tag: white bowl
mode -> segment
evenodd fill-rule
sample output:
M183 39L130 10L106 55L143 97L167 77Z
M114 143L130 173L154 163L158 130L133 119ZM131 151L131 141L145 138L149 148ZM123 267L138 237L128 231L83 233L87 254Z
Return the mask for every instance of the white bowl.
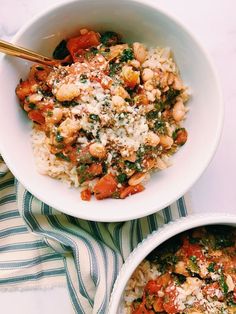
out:
M144 216L152 213L165 207L180 197L190 188L203 172L209 163L216 149L222 128L223 109L221 92L213 66L208 56L193 36L177 21L159 9L155 3L147 1L129 0L112 1L108 0L80 0L61 4L36 17L19 31L14 38L13 42L50 56L55 47L61 39L75 33L79 29L84 26L97 30L113 30L124 35L124 40L143 42L150 46L170 46L173 52L184 82L191 87L192 97L188 104L190 109L185 125L189 134L189 138L187 142L172 159L173 165L166 170L155 174L147 185L145 191L123 200L109 200L87 202L81 201L79 191L75 189L70 189L59 181L40 175L35 167L30 138L31 125L18 103L14 90L20 78L25 78L29 70L30 63L11 57L4 57L1 63L1 74L0 79L1 99L0 114L1 118L0 131L0 150L9 167L18 180L34 195L44 202L68 214L85 219L97 221L122 221Z
M228 225L236 227L236 215L218 214L209 214L207 215L193 215L186 217L180 219L170 223L161 228L157 231L155 231L139 244L130 255L129 255L121 269L114 285L110 301L109 307L108 314L123 314L124 310L123 293L129 279L136 268L142 261L146 256L162 243L174 236L184 231L189 230L193 228L201 226L217 224L222 225Z

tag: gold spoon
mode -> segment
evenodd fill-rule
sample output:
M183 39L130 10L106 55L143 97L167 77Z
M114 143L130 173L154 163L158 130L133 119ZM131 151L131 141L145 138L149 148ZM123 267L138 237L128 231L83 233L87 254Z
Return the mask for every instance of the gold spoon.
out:
M0 52L10 55L25 59L30 61L45 65L52 66L59 65L57 64L62 62L58 60L54 60L47 57L41 55L30 50L2 40L0 40Z

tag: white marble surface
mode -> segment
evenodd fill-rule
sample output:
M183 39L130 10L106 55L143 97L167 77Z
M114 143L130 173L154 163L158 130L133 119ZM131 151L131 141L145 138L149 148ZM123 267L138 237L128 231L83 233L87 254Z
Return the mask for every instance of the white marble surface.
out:
M218 70L223 90L225 105L225 118L223 131L221 141L216 153L211 163L208 168L195 185L191 189L190 193L194 212L204 212L211 211L236 213L236 187L235 183L236 171L235 162L236 164L236 127L235 123L236 111L235 98L236 100L236 92L234 75L236 70L236 21L235 17L236 1L232 0L197 0L193 1L185 0L154 0L161 7L172 13L196 35L210 53ZM35 314L37 313L50 314L55 313L59 314L72 313L69 297L65 288L55 288L47 291L4 292L0 294L1 313ZM48 7L66 0L0 0L0 38L5 39L9 39L14 35L24 22L28 20L34 15ZM199 132L202 131L199 125Z

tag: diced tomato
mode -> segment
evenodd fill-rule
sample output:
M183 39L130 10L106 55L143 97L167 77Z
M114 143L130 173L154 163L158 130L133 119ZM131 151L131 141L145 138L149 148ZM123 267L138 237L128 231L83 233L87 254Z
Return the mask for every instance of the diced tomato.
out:
M153 309L154 307L155 312L162 312L164 311L163 304L164 301L163 298L157 297L154 302L153 305Z
M169 273L165 273L157 278L156 280L152 280L148 281L148 282L145 287L145 291L146 291L150 294L157 294L159 290L163 287L165 288L170 282L171 278Z
M149 292L147 293L150 294L157 294L160 289L161 289L161 285L156 282L158 281L154 280L150 280L150 282L149 280L145 287L145 291Z
M145 306L145 303L141 303L139 307L132 312L132 314L149 314L152 312L148 310L147 310Z
M95 75L90 78L92 80L90 81L95 81L101 84L101 85L103 89L107 89L111 86L113 81L112 80L111 78L105 75L101 74L99 75Z
M202 291L203 291L204 295L205 293L206 295L212 297L210 298L217 297L219 299L221 299L223 297L223 293L219 294L220 286L218 282L214 282L210 284L209 284L204 287Z
M18 84L16 88L16 93L18 97L20 100L24 100L26 96L30 95L31 91L32 84L28 81L30 80L25 80L27 81L23 81Z
M100 163L95 163L91 165L90 165L87 171L88 171L88 173L94 176L98 176L98 175L102 174L103 171L102 166Z
M49 111L53 109L54 105L53 107L53 104L46 104L48 105L44 105L40 108L42 112L48 111L49 109Z
M167 287L170 282L171 278L170 274L168 273L166 273L157 278L157 283L161 285L161 286L165 288L166 287Z
M176 287L172 282L170 285L169 284L165 290L165 293L163 307L165 311L169 314L175 314L179 312L177 305L175 304L176 296L177 296Z
M92 162L92 157L89 151L89 145L85 147L79 151L77 158L79 162L79 163L84 164L91 164Z
M149 103L149 101L147 97L144 93L140 94L135 97L135 104L140 105L148 105Z
M123 199L127 197L128 196L138 193L143 191L144 189L143 185L139 184L134 186L129 186L124 189L120 194L120 198Z
M107 174L101 178L96 184L94 187L94 192L96 199L100 200L109 197L116 191L118 182L117 181L115 177L111 174Z
M178 145L184 145L186 143L188 136L188 134L185 128L181 128L181 129L177 131L175 142Z
M81 191L81 199L85 201L90 201L91 197L91 191L88 189L84 189L86 190Z
M31 110L28 114L29 119L30 119L37 123L42 125L43 124L45 123L45 118L39 110Z
M67 145L66 146L63 151L65 154L66 155L67 155L72 163L76 164L77 162L78 152L77 154L77 149L69 144Z
M198 259L203 260L205 259L204 255L201 248L199 244L193 243L195 244L191 244L185 237L183 244L182 249L181 249L184 254L188 259L191 256L196 256Z
M67 43L67 47L74 61L75 61L76 57L77 52L78 54L79 55L82 51L83 50L91 47L95 47L99 45L100 43L99 39L99 35L95 32L93 31L89 31L88 33L81 35L77 37L70 38Z

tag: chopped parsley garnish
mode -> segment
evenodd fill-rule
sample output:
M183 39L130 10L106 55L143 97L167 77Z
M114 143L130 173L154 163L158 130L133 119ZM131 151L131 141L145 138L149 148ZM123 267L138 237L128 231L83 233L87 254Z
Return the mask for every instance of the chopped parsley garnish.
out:
M188 266L188 270L193 274L197 274L199 271L199 267L197 263L197 257L193 255L194 256L190 256Z
M197 263L197 259L195 255L191 256L189 257L191 258L189 258L192 262L196 264Z
M95 55L98 53L98 49L95 47L91 47L90 50L91 54L92 52L94 56Z
M121 184L126 182L127 180L128 179L126 174L124 173L122 173L118 175L117 178L118 182L121 183Z
M112 62L109 64L109 76L113 77L115 75L121 70L121 65L120 63Z
M140 160L138 160L135 162L125 161L125 164L127 168L132 169L137 171L141 171L142 169L140 162Z
M50 117L52 117L53 116L53 112L49 110L47 112L47 116Z
M88 78L87 75L83 74L81 74L80 77L80 82L82 83L86 83Z
M65 137L61 136L62 135L58 132L56 135L56 140L58 143L63 142L64 138Z
M98 115L96 114L90 114L89 117L90 120L95 121L100 121L100 119Z
M121 55L120 60L122 62L126 62L130 60L133 60L134 58L134 54L132 49L130 48L126 48L128 49L124 49Z
M97 54L99 50L95 47L91 47L87 52L86 50L85 57L85 58L89 60L90 59L91 59Z
M157 131L159 132L157 133L165 133L166 131L166 123L164 121L158 120L157 120L154 125L154 129Z
M70 162L70 158L67 156L66 156L61 152L57 153L56 152L55 156L66 161Z
M165 104L163 102L159 102L155 104L155 109L158 111L163 111L165 107Z
M173 141L174 140L178 139L177 138L178 133L179 131L185 129L183 128L177 128L172 134Z

